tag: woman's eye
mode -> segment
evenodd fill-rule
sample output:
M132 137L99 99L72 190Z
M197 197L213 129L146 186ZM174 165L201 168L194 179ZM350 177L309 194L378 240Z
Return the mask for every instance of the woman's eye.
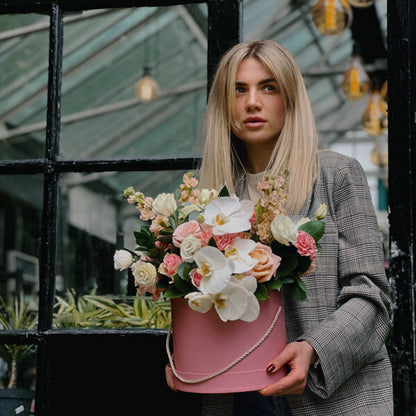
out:
M276 91L276 87L275 86L270 84L266 84L264 87L264 90L270 92Z
M244 87L240 86L236 86L235 89L235 90L237 94L242 93L245 91Z

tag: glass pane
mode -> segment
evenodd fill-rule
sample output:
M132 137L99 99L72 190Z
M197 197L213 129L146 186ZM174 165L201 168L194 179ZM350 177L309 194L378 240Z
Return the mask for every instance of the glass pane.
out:
M27 15L0 15L0 68L0 159L14 159L37 158L43 157L44 153L48 78L49 30L49 16L29 14Z
M104 12L92 15L84 13L83 18L65 23L65 33L62 94L62 136L60 150L62 158L105 159L186 156L199 155L201 151L199 142L201 121L206 103L206 38L203 27L206 17L198 7L190 8L180 7L145 7ZM159 84L158 93L153 101L145 101L137 95L137 84L146 71L148 66L150 76Z
M16 294L24 293L26 302L30 297L31 304L37 304L37 296L39 281L39 265L41 221L43 186L43 175L0 175L0 198L1 202L0 213L0 296L10 302Z
M131 327L168 327L170 320L169 303L161 299L154 304L150 298L137 298L133 277L130 271L115 271L113 257L116 249L126 248L134 252L136 245L133 234L134 227L139 223L139 212L122 197L123 191L130 186L148 196L154 197L160 192L173 192L182 182L184 171L161 171L159 172L114 172L83 174L70 173L62 176L59 206L58 272L56 288L58 306L55 311L54 327L89 327L108 328Z

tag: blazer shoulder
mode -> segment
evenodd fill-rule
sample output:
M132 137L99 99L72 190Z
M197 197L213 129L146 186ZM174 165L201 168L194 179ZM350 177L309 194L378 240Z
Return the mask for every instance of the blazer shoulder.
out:
M319 164L321 173L321 177L333 177L343 172L348 171L358 173L360 176L363 172L363 169L358 161L354 158L335 152L327 150L319 152Z

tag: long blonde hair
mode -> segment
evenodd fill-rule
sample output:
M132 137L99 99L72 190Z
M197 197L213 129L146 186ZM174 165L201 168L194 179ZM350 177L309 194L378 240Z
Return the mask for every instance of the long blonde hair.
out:
M242 60L250 57L258 59L272 74L277 82L285 104L285 122L270 159L267 171L273 174L279 174L285 169L289 171L289 198L286 206L289 213L298 213L311 192L312 186L317 177L318 165L317 157L318 143L315 123L305 86L299 70L291 54L273 40L239 43L225 54L219 64L212 86L208 102L205 120L205 131L206 139L200 174L201 186L219 188L225 183L232 192L241 192L241 187L245 180L245 171L242 161L244 156L243 143L231 132L237 125L235 114L235 82L237 69Z

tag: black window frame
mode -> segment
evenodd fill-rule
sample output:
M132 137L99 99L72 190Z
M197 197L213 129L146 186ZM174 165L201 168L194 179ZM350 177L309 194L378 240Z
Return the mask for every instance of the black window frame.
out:
M142 171L174 170L193 169L199 164L199 159L190 157L161 159L71 160L59 158L59 150L61 119L61 91L64 32L63 17L65 13L107 8L152 7L202 3L207 5L208 15L207 84L209 88L217 63L224 52L241 39L242 27L242 0L190 0L186 1L164 0L63 0L59 1L43 0L23 0L11 2L0 2L0 14L16 14L25 13L48 14L50 18L49 41L49 57L46 137L44 158L21 160L0 160L0 175L25 174L42 174L44 179L44 188L41 233L41 249L39 265L39 305L38 326L36 330L24 331L0 330L0 342L12 344L33 344L37 346L36 415L52 416L51 403L51 387L54 382L52 363L51 345L54 339L64 339L66 343L83 338L87 340L101 338L114 340L120 337L135 337L143 335L145 340L149 336L156 337L165 336L167 331L147 329L105 330L83 329L53 329L53 308L55 296L55 284L57 249L57 222L60 175L69 172Z

